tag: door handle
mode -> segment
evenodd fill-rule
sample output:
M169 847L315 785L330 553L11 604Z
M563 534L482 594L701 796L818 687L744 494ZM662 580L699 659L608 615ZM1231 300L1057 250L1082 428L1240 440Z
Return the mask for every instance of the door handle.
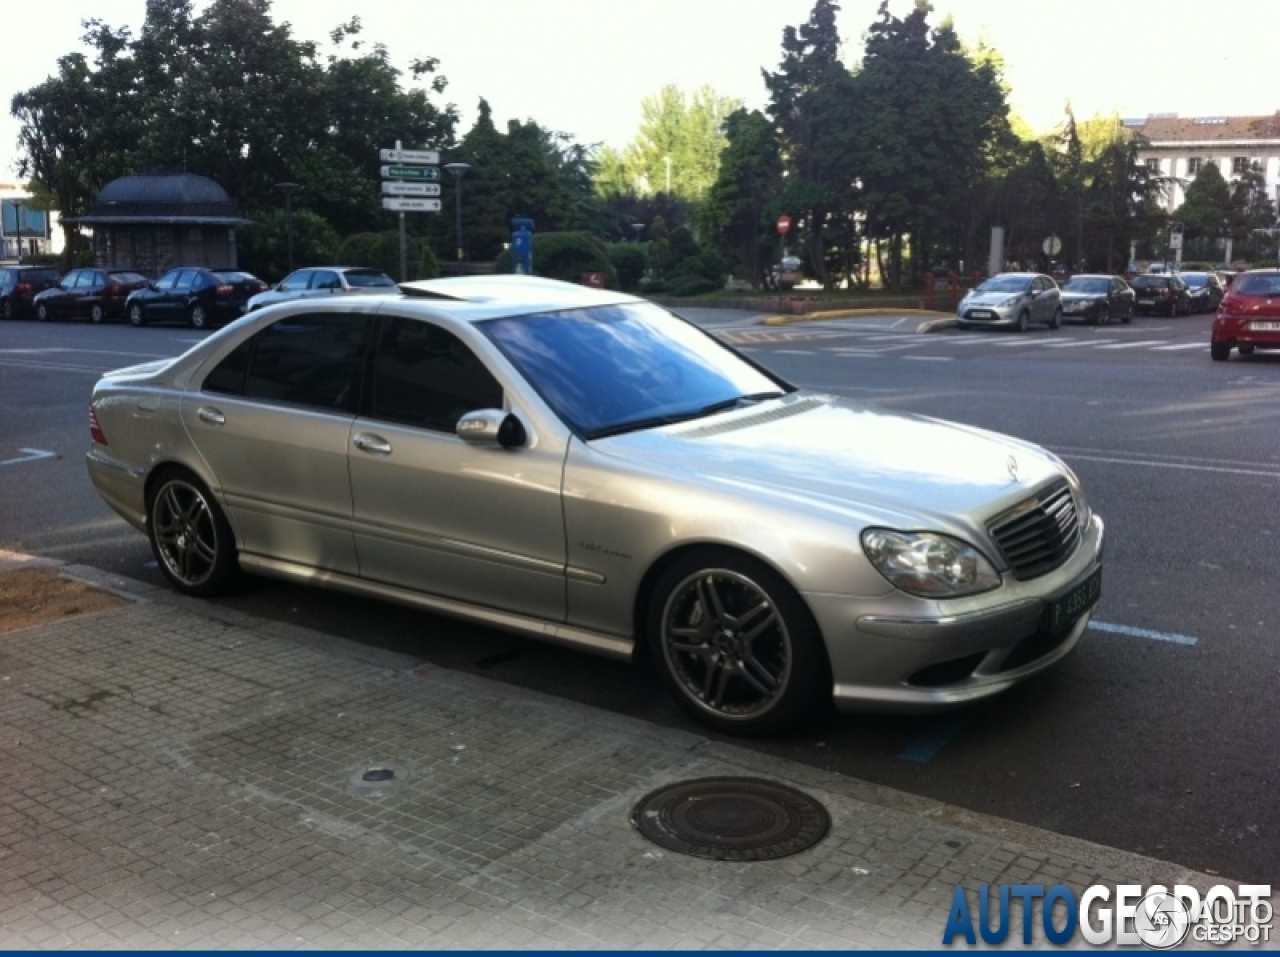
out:
M352 440L354 446L361 451L371 454L384 455L390 455L392 451L392 445L381 437L370 433L359 433Z
M203 406L197 410L197 416L202 421L214 425L222 425L226 423L225 415L213 407Z

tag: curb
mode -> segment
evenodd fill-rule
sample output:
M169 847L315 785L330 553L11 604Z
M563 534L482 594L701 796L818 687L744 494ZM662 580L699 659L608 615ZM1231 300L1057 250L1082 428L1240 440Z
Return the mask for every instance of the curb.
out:
M771 315L760 320L760 324L768 326L788 325L816 321L861 318L885 318L915 316L924 317L926 321L922 322L915 330L919 333L931 332L937 329L950 328L956 324L955 314L932 310L901 308L863 308L859 309L833 310L791 315Z

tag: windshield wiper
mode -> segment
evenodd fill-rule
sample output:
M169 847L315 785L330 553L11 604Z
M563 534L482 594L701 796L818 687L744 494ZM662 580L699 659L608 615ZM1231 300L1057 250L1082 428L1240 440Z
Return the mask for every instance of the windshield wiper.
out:
M642 418L600 428L588 434L587 439L592 440L692 420L737 407L744 403L752 403L786 395L780 391L779 390L743 395L713 403L693 411Z

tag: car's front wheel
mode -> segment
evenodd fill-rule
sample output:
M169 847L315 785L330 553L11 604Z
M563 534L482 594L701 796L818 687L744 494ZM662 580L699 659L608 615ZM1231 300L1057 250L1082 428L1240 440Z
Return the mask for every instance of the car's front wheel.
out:
M1017 328L1019 332L1027 332L1029 325L1029 315L1028 311L1024 310L1018 315Z
M36 317L39 322L47 322L50 318L49 310L45 303L38 303L36 307Z
M746 735L775 734L794 727L830 704L832 689L829 662L816 624L802 599L776 572L748 556L717 549L686 554L666 569L658 580L648 610L649 650L663 680L682 707L704 723L722 732Z
M200 303L196 303L191 308L189 314L189 322L192 327L198 329L204 329L208 327L210 323L209 313L206 307Z
M1110 312L1109 308L1105 303L1099 307L1097 319L1097 325L1106 325L1110 323Z
M5 320L12 320L14 317L14 311L12 303L10 299L6 298L0 305L0 315Z
M141 305L136 303L129 306L128 313L128 317L131 324L137 327L145 326L146 322L145 311Z
M1049 322L1049 328L1055 330L1060 328L1063 314L1060 306L1055 308Z
M204 597L223 593L235 579L238 567L233 533L222 511L206 487L186 469L171 467L157 476L148 499L148 533L152 548L162 573L175 589L189 595Z

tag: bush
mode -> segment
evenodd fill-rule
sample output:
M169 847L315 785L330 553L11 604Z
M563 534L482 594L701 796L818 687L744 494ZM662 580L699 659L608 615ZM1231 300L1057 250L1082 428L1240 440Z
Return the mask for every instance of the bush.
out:
M412 236L406 237L406 259L409 276L400 276L400 246L398 229L374 233L358 233L350 235L338 245L336 256L337 265L377 268L399 281L410 281L423 278L433 278L439 275L438 263L432 251L420 238Z
M532 252L534 275L578 283L584 273L594 272L606 274L606 288L619 289L618 272L610 260L603 244L591 234L583 232L549 232L534 234ZM505 249L495 262L495 272L509 274L512 270L511 250Z
M667 290L670 295L677 297L691 297L717 291L722 288L722 284L697 275L684 275L672 279L667 282Z
M623 290L634 290L638 288L648 266L648 257L644 246L637 242L628 243L624 242L606 245L606 252L617 273L620 286Z
M289 270L288 241L288 222L285 212L278 210L271 210L256 216L257 225L237 230L237 263L239 267L265 280L274 282L282 278ZM296 267L333 264L338 241L338 235L324 218L310 210L295 209L293 213L294 253L293 260Z

